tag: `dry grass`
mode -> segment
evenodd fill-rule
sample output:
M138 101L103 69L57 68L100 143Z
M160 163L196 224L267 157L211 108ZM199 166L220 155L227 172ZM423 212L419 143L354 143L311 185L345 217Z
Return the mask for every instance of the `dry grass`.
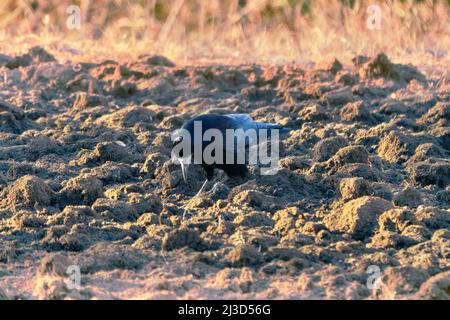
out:
M43 1L1 0L0 5L0 52L22 51L33 45L40 44L62 51L67 50L80 53L80 59L86 55L124 59L144 53L162 54L181 63L199 63L203 61L256 62L316 61L329 56L336 56L348 62L355 54L371 54L382 50L398 62L448 64L450 43L450 6L448 0L422 1L391 1L263 0L115 0ZM73 30L67 28L67 7L72 4L80 5L81 13L81 28ZM381 10L381 29L370 30L367 26L369 4L377 4Z

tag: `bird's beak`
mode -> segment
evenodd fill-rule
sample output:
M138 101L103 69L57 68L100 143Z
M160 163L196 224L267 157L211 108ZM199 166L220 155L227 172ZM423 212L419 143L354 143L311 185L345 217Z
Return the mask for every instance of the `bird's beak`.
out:
M187 183L187 172L189 167L189 163L186 163L182 160L184 159L181 159L180 164L181 164L181 168L184 182Z

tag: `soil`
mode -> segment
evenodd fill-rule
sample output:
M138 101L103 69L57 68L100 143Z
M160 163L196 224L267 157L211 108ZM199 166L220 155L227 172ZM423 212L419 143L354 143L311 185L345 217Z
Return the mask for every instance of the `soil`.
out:
M275 299L294 298L359 299L450 299L450 79L441 73L393 63L383 53L370 57L356 56L352 67L334 59L307 68L295 64L275 65L177 65L164 57L147 55L126 63L107 60L99 63L87 62L76 65L59 61L42 47L34 47L26 54L14 56L2 55L0 62L0 227L0 299L97 299L240 298ZM170 161L171 134L190 118L201 113L246 113L258 121L276 122L292 129L282 144L278 174L264 177L252 166L248 178L228 178L219 170L208 189L187 206L205 179L204 171L195 167L190 171L188 184L184 183L180 166ZM70 266L77 266L81 273L81 288L73 289L68 283Z

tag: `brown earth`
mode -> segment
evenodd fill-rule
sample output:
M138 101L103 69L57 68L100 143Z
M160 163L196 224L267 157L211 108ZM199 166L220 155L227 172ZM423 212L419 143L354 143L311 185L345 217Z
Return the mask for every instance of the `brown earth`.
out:
M381 298L450 299L450 79L437 72L422 72L413 66L393 64L383 53L373 57L355 56L354 66L344 66L336 59L318 64L316 68L303 68L297 65L220 65L190 66L176 65L164 57L147 55L124 64L109 60L99 63L61 64L44 48L36 47L25 54L16 56L0 55L0 259L0 299L59 298L260 298L267 299L300 298L374 299ZM278 174L262 177L254 167L248 179L227 179L223 173L216 172L216 187L191 203L186 219L182 220L183 209L205 179L199 167L191 171L188 185L183 182L180 167L170 161L171 133L190 117L203 113L245 113L260 121L275 122L293 128L283 145ZM81 290L68 287L67 267L77 265L81 271ZM378 286L373 290L369 284L375 269L380 271Z

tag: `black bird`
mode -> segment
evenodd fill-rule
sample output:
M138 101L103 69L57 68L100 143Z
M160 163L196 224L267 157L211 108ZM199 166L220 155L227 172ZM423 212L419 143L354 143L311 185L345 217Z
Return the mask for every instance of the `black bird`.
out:
M203 137L205 132L210 129L214 129L224 137L222 153L216 156L219 160L212 163L207 163L203 157L196 162L202 166L206 173L206 179L201 188L194 198L202 192L207 182L213 179L214 173L214 169L221 169L230 177L238 176L245 177L248 171L247 167L248 161L243 163L238 161L238 156L242 157L242 153L250 148L258 145L262 139L260 135L261 129L267 129L268 140L270 137L271 130L279 130L280 135L284 134L290 130L277 124L261 122L255 122L249 115L243 114L229 114L225 115L213 114L204 114L193 118L184 123L180 130L172 138L175 146L182 142L185 138L189 141L184 141L188 147L175 156L179 159L181 166L184 181L187 183L187 173L189 165L195 155L194 150L196 146L200 150L202 155L204 150L216 140L211 138L211 141L204 141ZM249 132L246 130L253 129L257 136L246 137L243 143L245 150L240 148L234 136L232 140L227 138L227 129L235 130L242 129L243 132ZM195 131L195 123L201 123L201 130ZM186 137L181 134L182 130L190 134ZM200 134L202 137L194 136Z

